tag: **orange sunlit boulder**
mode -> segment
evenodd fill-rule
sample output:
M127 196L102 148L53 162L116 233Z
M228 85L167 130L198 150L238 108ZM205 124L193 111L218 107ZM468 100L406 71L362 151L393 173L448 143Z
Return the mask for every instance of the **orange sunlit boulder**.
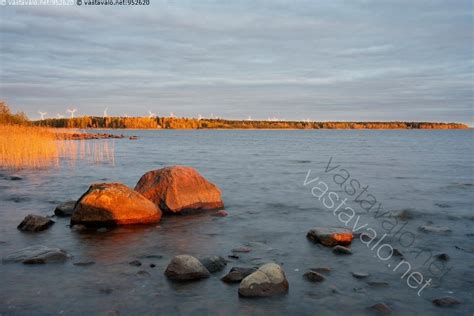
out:
M180 166L172 166L156 170L150 171L143 175L137 184L135 190L156 204L161 209L165 212L174 213L178 213L199 210L209 210L222 209L224 205L221 199L221 193L218 187L208 181L194 169L190 167Z
M311 240L316 243L320 243L324 245L324 246L333 247L337 245L348 245L352 242L353 234L351 230L343 228L321 227L316 227L312 229L307 233L307 238Z
M87 192L80 198L75 207L71 219L71 226L78 224L89 226L109 226L129 224L143 224L160 222L162 211L153 203L137 192L120 183L100 183L98 184L92 184Z

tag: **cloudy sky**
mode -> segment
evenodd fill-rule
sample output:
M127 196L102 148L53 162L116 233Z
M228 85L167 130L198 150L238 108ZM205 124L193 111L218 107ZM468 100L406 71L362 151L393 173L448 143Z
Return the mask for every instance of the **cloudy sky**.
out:
M167 115L171 112L178 116L212 115L229 118L266 118L329 120L415 120L473 122L473 9L471 0L422 1L406 0L290 1L277 0L259 1L165 1L151 0L150 6L137 7L57 6L17 7L11 6L1 7L1 82L0 99L6 100L14 110L23 110L32 118L38 118L37 110L47 111L49 116L62 115L67 107L75 106L80 114L101 114L107 106L109 115L146 115L149 109L160 115Z

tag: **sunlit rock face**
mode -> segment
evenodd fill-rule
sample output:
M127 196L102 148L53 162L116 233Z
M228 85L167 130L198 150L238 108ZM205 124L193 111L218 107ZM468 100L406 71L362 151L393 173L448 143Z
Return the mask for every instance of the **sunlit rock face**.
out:
M88 191L80 198L75 207L71 220L71 226L79 224L86 226L111 226L129 224L142 224L155 223L160 221L162 213L160 209L153 203L137 192L120 183L101 183L91 185Z
M307 234L307 238L311 240L316 243L320 243L324 245L324 246L333 247L337 245L348 245L352 242L353 236L352 231L344 228L319 227L318 227L312 228Z
M272 263L268 263L260 267L257 271L256 271L243 279L239 287L239 295L246 297L260 297L271 296L288 292L289 284L282 268L278 264Z
M224 205L221 199L221 193L218 187L212 183L208 181L194 169L190 167L180 166L173 166L151 171L143 175L137 184L135 190L156 204L161 209L165 212L172 213L183 213L201 210L209 210L222 209Z

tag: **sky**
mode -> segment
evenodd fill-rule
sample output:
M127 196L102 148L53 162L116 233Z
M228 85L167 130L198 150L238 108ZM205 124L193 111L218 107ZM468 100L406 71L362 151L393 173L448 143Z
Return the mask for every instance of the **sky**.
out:
M372 121L451 121L473 124L474 85L473 2L460 0L435 1L411 0L285 1L281 0L217 1L166 1L150 0L150 6L0 6L0 62L1 78L0 96L14 111L23 110L32 119L39 118L38 111L48 112L47 117L66 114L66 108L77 108L77 115L101 115L106 107L108 115L123 115L146 116L150 110L160 116L222 117L233 119L256 119Z

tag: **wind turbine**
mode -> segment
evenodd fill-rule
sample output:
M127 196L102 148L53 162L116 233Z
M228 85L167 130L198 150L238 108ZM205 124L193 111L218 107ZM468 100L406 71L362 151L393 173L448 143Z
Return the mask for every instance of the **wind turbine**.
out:
M124 113L123 116L123 117L128 118L129 117L128 114Z
M56 115L58 119L62 119L64 116L58 113L56 114L58 115Z
M201 120L203 118L201 114L198 114L198 120Z
M74 118L74 113L78 110L75 108L73 109L67 109L67 112L71 113L71 118Z
M152 113L149 109L148 114L149 112L149 118L153 118L156 117L156 113Z
M175 117L174 113L172 112L168 113L171 115L169 116L173 118L174 117Z
M48 113L47 112L43 112L39 111L38 112L41 116L41 120L44 120L44 116Z
M108 107L106 107L103 113L103 117L106 118L107 117L107 113Z
M252 119L250 115L249 115L247 119L247 121L252 121Z

